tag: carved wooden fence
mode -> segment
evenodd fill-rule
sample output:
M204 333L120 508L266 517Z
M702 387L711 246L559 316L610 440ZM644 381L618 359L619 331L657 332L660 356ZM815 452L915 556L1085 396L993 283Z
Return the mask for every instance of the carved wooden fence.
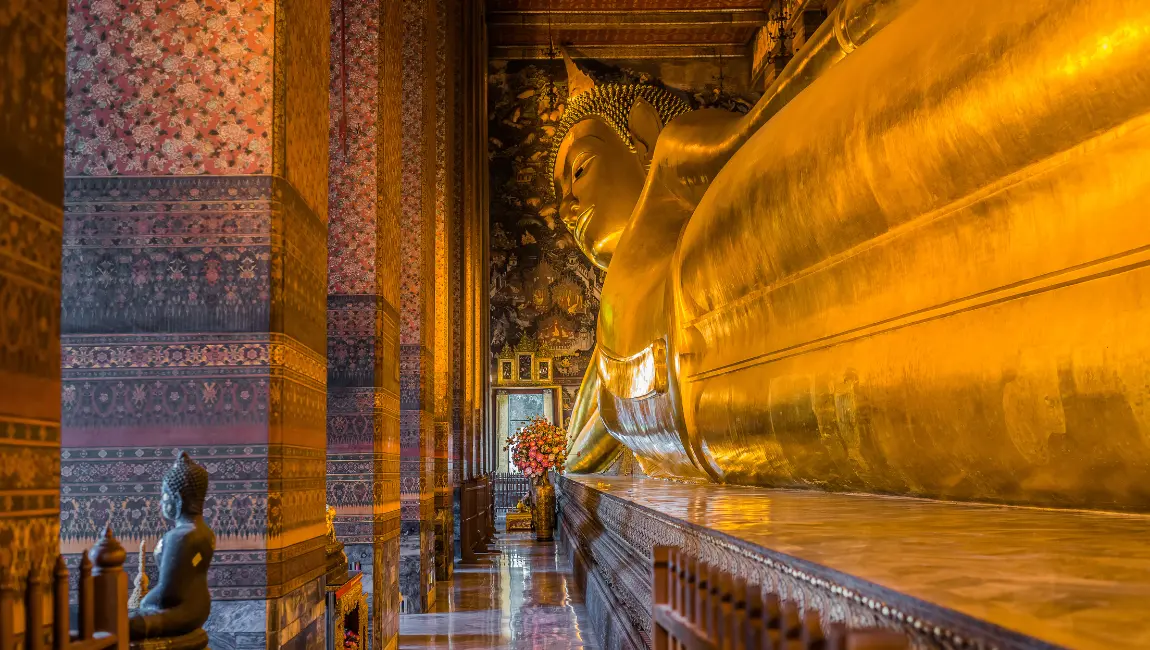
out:
M53 650L127 650L129 646L128 619L128 582L123 567L127 554L108 528L97 545L83 555L79 569L77 630L71 630L68 578L69 573L62 556L58 556L51 570L43 563L32 568L26 576L14 576L10 567L0 567L0 649L9 650L19 647L29 650L43 650L50 645Z
M489 474L464 481L461 490L461 505L460 538L462 562L471 564L477 562L477 554L487 553L489 543L493 540L495 532L494 519L494 496L493 483Z
M817 611L809 607L802 614L796 603L781 600L775 593L764 594L761 587L697 559L674 547L658 546L654 548L653 604L654 650L902 650L910 647L906 636L898 632L876 629L849 629L837 623L824 629Z
M530 479L523 474L494 474L494 495L495 501L494 506L496 514L505 514L514 509L519 502L530 490Z

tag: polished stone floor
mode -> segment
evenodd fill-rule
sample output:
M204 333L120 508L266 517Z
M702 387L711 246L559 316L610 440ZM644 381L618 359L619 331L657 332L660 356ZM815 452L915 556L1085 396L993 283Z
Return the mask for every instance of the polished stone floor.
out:
M566 478L592 488L607 498L614 498L683 523L730 536L759 547L844 573L911 597L1057 645L1077 649L1150 648L1150 516L978 505L902 498L673 483L651 479L570 475Z
M483 649L525 649L568 650L597 648L580 592L570 571L569 565L556 543L536 543L531 533L502 533L496 546L502 553L483 557L476 566L457 565L451 589L438 586L437 613L400 616L400 649L440 648L460 650Z

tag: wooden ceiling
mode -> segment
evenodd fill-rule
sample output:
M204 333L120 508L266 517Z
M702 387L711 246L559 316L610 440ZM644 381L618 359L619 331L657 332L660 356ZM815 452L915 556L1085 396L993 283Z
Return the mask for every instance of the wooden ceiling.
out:
M556 45L567 45L578 55L600 59L623 58L684 58L746 55L756 30L768 22L763 0L488 0L488 35L493 57L503 59L528 59L545 58L550 36Z

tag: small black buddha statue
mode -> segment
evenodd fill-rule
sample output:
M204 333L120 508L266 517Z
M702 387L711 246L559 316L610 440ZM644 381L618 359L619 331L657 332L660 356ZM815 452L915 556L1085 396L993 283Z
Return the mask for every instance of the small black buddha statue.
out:
M159 568L158 584L143 598L139 608L130 614L129 629L132 642L143 641L143 645L152 646L151 640L169 640L173 642L160 644L166 647L186 649L205 647L208 635L201 629L210 614L210 599L207 578L215 547L215 534L205 523L202 515L209 479L208 472L183 452L163 478L161 504L163 516L174 524L155 547L154 556Z

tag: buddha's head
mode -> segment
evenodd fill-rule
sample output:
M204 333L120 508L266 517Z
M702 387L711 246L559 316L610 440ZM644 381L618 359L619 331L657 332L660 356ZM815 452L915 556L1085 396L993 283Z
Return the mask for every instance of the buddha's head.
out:
M209 481L209 476L207 470L193 461L186 452L182 452L164 477L162 483L161 505L163 517L173 521L180 518L197 516L202 514Z
M550 160L559 215L581 249L598 267L606 269L642 192L656 142L664 126L676 117L691 110L686 102L663 88L641 84L596 84L576 67L564 52L567 64L569 95L566 110L556 130Z

